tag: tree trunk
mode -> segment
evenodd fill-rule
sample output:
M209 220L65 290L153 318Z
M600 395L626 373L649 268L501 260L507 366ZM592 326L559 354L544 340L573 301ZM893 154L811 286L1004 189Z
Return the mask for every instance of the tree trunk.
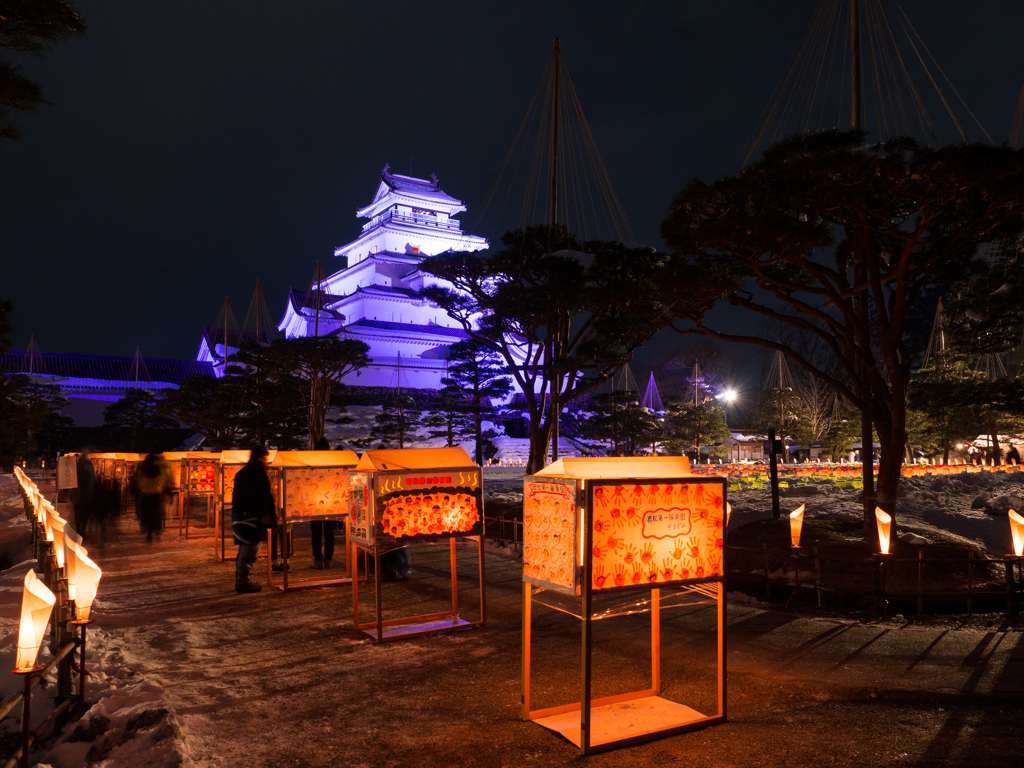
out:
M309 442L308 449L313 450L324 435L324 425L329 403L331 388L330 380L322 378L312 378L310 384L310 399L308 409L308 430Z
M550 445L551 429L550 420L545 424L537 426L531 418L530 431L530 450L527 468L527 474L534 474L546 466L547 453Z
M867 509L868 493L865 487L865 530L869 537L868 541L876 547L878 542L877 529L874 506L879 507L892 517L891 536L895 538L897 522L896 509L903 457L903 447L907 441L906 422L906 398L905 387L900 386L894 381L892 385L892 394L890 417L887 422L878 421L881 450L878 479L869 516Z

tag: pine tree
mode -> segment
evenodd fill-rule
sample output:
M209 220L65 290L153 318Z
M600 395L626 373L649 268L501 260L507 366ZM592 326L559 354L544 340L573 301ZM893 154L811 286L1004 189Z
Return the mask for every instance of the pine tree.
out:
M485 430L483 424L498 412L495 404L507 397L512 385L502 359L496 352L477 342L470 340L457 343L449 347L447 376L442 380L441 396L447 400L459 417L453 420L456 433L461 438L470 438L474 441L476 462L481 465L496 452L490 440L498 434L492 430Z
M723 445L715 447L715 443L723 441L730 433L725 423L723 409L713 400L709 399L698 403L688 400L672 402L666 407L665 422L665 436L663 444L667 452L674 455L689 454L699 463L701 456L701 447L708 447L708 456L716 456L725 455L729 450Z
M422 439L417 433L418 421L420 413L413 398L408 395L395 392L385 400L382 411L375 419L374 425L368 437L353 442L357 447L366 448L372 447L382 449L403 449Z

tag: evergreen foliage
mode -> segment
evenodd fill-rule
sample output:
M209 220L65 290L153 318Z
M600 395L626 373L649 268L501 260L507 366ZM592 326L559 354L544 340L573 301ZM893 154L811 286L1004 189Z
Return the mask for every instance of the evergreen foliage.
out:
M707 399L698 403L688 400L669 402L666 407L662 446L669 455L687 455L696 462L700 461L703 447L707 456L728 456L729 448L724 445L715 445L729 437L730 433L726 425L722 408L713 400Z
M876 488L865 473L864 522L867 540L875 537L874 507L878 505L894 516L907 432L906 401L914 352L905 341L909 310L929 286L970 260L980 244L1018 237L1024 209L1024 154L1006 147L967 145L928 149L904 138L865 148L862 133L829 131L790 137L766 151L761 161L744 169L739 175L708 184L695 180L676 196L662 225L663 238L677 252L670 274L660 282L667 310L675 316L680 333L704 334L723 341L758 344L784 353L803 370L827 383L875 426L882 451ZM775 321L819 337L842 376L758 331ZM748 313L748 330L735 332L717 327L708 312L721 302Z
M123 397L106 408L104 414L104 426L110 431L123 438L130 452L149 452L166 448L162 445L161 433L179 428L174 420L162 415L157 409L158 399L153 393L141 388L133 388Z
M19 54L41 55L54 43L73 37L83 35L87 25L71 3L64 0L4 0L0 13L0 47ZM5 57L0 57L0 143L20 139L20 133L14 125L11 110L32 113L46 103L40 85L24 75L21 68Z
M536 472L546 464L549 445L557 458L558 420L566 404L606 383L631 357L635 349L661 328L661 311L656 292L657 269L664 257L651 249L629 248L618 243L580 243L562 226L533 226L507 233L502 239L505 249L488 256L453 252L425 259L419 268L454 285L454 290L432 285L423 294L460 323L470 338L499 354L524 397L530 424L530 455L527 472Z
M422 439L417 431L420 414L415 402L410 396L396 392L385 400L381 413L377 415L369 436L352 442L358 447L363 448L392 449L403 449Z

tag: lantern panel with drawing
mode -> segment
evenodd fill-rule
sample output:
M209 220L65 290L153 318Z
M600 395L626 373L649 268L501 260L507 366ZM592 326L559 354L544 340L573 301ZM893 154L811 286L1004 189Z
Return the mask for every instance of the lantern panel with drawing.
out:
M687 459L680 457L641 457L637 458L564 458L524 480L524 633L522 694L523 716L561 734L587 754L725 722L726 713L725 686L725 560L726 478L691 475ZM717 711L711 716L662 697L660 612L672 606L716 605L718 618ZM573 616L581 621L583 650L582 702L531 709L532 610L535 603ZM593 624L597 620L642 612L651 612L651 688L599 698L591 697Z
M431 449L380 450L365 452L356 467L348 473L349 535L353 545L353 562L356 550L361 549L375 558L376 617L373 622L359 623L358 585L353 585L354 625L378 641L464 629L483 625L485 618L482 471L462 448ZM384 620L381 601L381 556L391 551L420 542L431 542L449 539L452 586L452 610L432 614ZM477 544L480 585L480 618L472 622L459 618L455 538L473 538Z
M284 548L284 561L287 565L294 549L291 545L294 524L335 521L344 523L349 513L348 472L358 464L358 456L352 451L330 450L325 451L278 451L272 457L267 471L279 478L280 488L274 492L280 500L281 516L286 527L290 545ZM275 581L268 564L269 584L285 591L297 588L349 584L354 576L354 561L349 554L348 529L345 525L345 570L341 572L327 572L319 576L290 578L290 568L284 568L281 581Z
M217 479L220 457L220 453L198 452L188 452L182 462L179 481L179 534L187 538L195 536L217 536L218 528L215 511L217 496ZM191 519L192 499L200 499L206 506L205 522L194 523Z

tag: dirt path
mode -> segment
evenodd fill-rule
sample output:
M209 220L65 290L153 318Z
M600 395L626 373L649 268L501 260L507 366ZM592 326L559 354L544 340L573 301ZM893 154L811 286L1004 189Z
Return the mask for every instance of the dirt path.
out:
M238 596L232 590L232 565L214 560L210 540L181 541L173 531L151 547L124 521L121 540L94 552L105 574L95 613L107 652L121 651L127 669L163 688L181 726L196 766L559 766L579 761L575 747L540 726L519 721L522 569L518 561L487 556L487 628L376 646L351 629L351 592L344 587ZM1024 651L1020 626L1006 626L1000 617L978 618L968 626L951 619L924 624L872 623L780 612L733 602L729 612L729 724L586 759L589 766L795 766L826 765L1003 766L1016 764L1024 750L1019 710L1024 689ZM664 696L708 712L714 698L714 612L707 607L694 606L665 613L662 632ZM579 624L567 616L535 608L535 707L578 699ZM642 688L649 650L646 615L597 623L595 653L599 682L594 696ZM426 612L446 601L447 548L420 546L414 551L414 579L385 587L385 605L398 616ZM475 551L460 548L460 597L470 617L476 608Z

